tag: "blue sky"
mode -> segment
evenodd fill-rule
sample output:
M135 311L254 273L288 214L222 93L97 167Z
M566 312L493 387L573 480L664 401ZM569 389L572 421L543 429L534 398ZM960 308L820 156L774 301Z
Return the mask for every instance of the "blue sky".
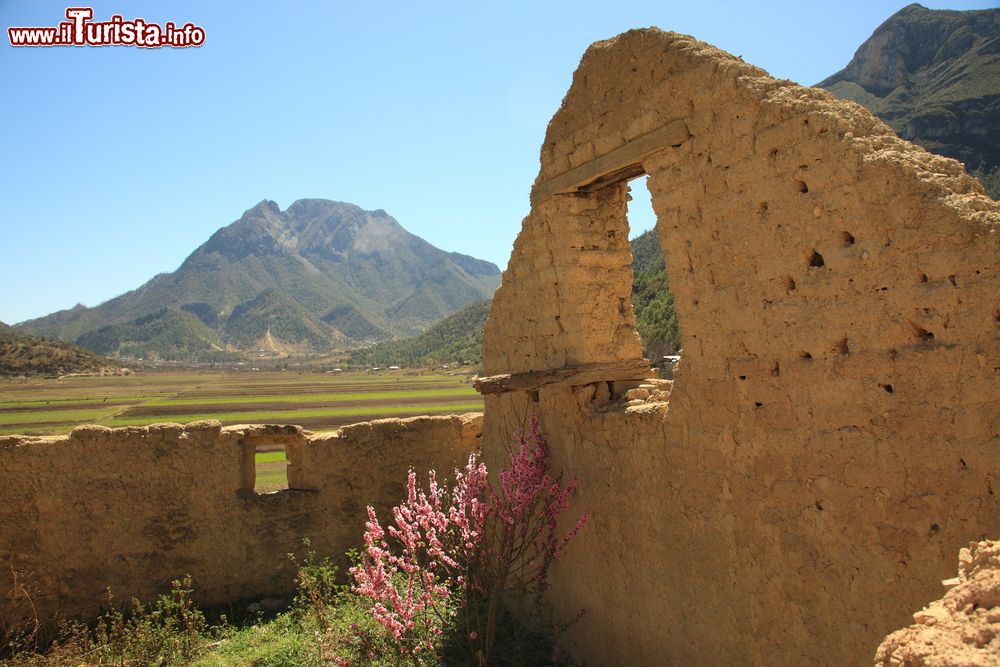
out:
M505 265L524 214L546 124L560 102L587 45L633 27L655 26L697 36L779 76L810 85L843 68L865 37L906 2L633 2L614 7L605 1L476 3L402 2L146 2L122 0L93 3L96 21L117 14L163 24L193 22L206 30L206 43L198 49L77 48L13 49L6 40L8 26L53 26L64 19L65 4L39 0L0 0L0 124L0 195L3 203L0 320L12 323L82 303L91 306L138 286L159 272L173 271L202 241L264 198L286 207L298 198L323 197L386 210L410 231L447 250L467 253ZM969 9L996 6L994 2L924 2L931 8ZM634 226L648 228L653 222L647 213Z

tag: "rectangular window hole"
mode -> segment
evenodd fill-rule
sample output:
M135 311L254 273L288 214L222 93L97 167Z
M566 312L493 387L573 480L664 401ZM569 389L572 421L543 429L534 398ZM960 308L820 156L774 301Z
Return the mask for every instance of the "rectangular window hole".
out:
M262 443L255 448L254 463L255 477L254 492L258 494L266 494L289 489L288 478L288 465L285 445L281 443Z

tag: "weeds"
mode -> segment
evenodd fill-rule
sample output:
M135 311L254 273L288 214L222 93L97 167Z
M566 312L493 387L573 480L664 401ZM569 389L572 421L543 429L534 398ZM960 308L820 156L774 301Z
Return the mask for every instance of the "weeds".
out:
M106 665L121 667L136 665L167 666L187 663L204 650L210 641L205 617L192 600L192 582L189 575L172 582L170 593L159 596L153 603L146 606L133 598L130 614L116 607L111 592L107 592L106 603L110 611L102 615L92 627L76 622L64 622L58 627L54 639L44 652L39 651L42 643L36 624L34 633L17 635L8 647L12 656L0 664L30 667L67 664Z

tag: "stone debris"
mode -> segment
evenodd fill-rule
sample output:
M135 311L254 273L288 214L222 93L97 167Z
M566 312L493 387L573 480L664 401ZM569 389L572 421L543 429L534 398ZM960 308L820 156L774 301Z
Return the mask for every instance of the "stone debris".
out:
M945 586L953 586L944 596L913 615L915 623L886 637L876 652L875 665L881 667L964 667L1000 665L1000 541L984 541L972 544L960 552L958 578L942 581Z
M655 379L648 379L634 388L626 391L624 397L630 406L641 405L647 403L659 403L668 402L670 394L673 384L673 380Z

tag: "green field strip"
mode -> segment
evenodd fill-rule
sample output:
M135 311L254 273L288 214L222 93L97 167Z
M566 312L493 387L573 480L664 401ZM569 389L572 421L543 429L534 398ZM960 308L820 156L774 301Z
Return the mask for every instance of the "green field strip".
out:
M386 374L344 373L338 374L319 372L255 372L249 373L245 371L217 376L216 384L232 383L237 384L268 383L273 385L279 382L295 383L297 377L313 383L333 383L342 382L365 383L421 381L453 381L458 375L424 374L417 373L402 375ZM245 378L251 382L245 382L240 378Z
M461 378L444 378L439 380L431 378L414 378L410 381L393 382L381 379L368 382L342 381L282 383L266 382L243 383L235 382L220 383L208 386L194 388L189 387L176 392L181 397L196 397L200 394L222 394L229 393L248 394L260 392L299 391L328 392L338 390L367 390L371 387L388 389L404 388L408 385L459 385Z
M255 463L258 465L285 461L286 457L283 449L278 451L264 452L257 452L255 455Z
M225 422L256 423L294 423L298 420L328 417L361 416L378 417L406 413L477 411L483 408L482 400L477 402L438 404L418 404L399 406L355 406L343 408L333 408L275 411L260 411L209 413L197 413L182 415L114 418L103 420L99 423L109 426L143 425L167 421L177 423L214 419Z
M39 400L16 402L0 402L0 414L7 412L14 412L18 410L24 410L41 407L47 407L54 411L63 411L73 409L81 409L93 406L123 407L141 405L143 399L125 399L108 397L97 399L73 399Z
M0 413L0 426L52 423L78 424L87 423L96 423L101 420L107 419L119 411L120 407L116 406L100 410L93 409L75 410L63 410L41 411L10 413Z
M337 402L371 400L383 400L417 398L435 398L469 396L474 396L478 393L471 387L458 387L445 389L383 391L379 392L327 393L285 395L274 394L240 397L157 399L142 402L142 407L193 406L233 405L261 403ZM269 390L274 391L273 387Z
M0 407L6 407L16 405L43 405L47 403L64 402L103 402L105 398L109 401L137 401L157 399L175 396L178 391L137 393L131 391L127 393L108 391L63 392L56 388L47 391L16 394L16 399L14 392L10 392L6 395L0 395Z

